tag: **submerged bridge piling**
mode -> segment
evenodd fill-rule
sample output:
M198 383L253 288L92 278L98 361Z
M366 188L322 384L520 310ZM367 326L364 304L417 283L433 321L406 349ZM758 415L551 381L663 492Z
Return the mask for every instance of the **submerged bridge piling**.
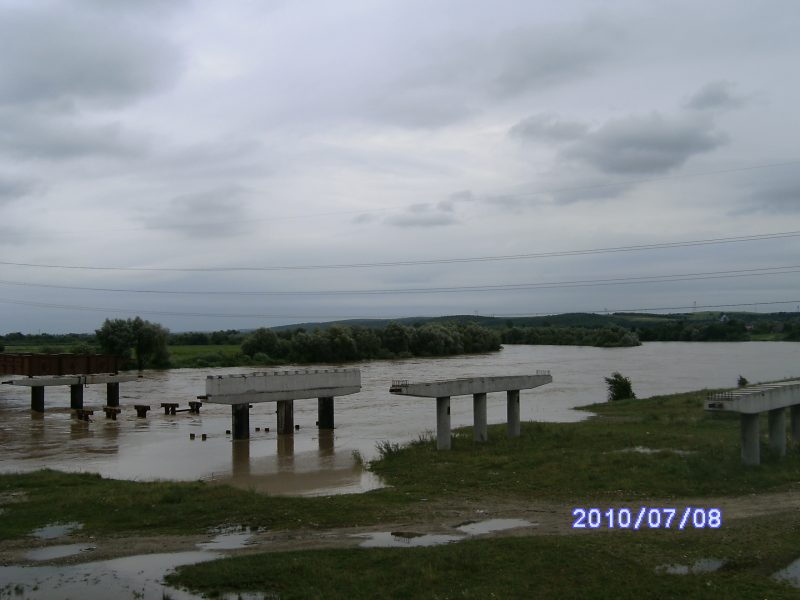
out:
M520 433L520 414L519 393L521 389L532 389L552 382L550 371L538 370L535 375L479 377L413 383L406 380L394 380L390 389L391 394L420 397L436 398L437 426L437 449L446 450L451 448L451 434L450 401L452 396L473 395L474 434L474 441L481 442L488 440L487 419L487 393L506 391L507 400L507 433L509 437L518 437Z
M318 425L320 429L334 429L334 397L358 393L361 389L361 375L359 369L326 369L322 370L307 370L264 372L242 375L208 376L206 380L206 395L197 397L208 402L232 405L232 431L234 440L249 439L249 409L253 403L277 402L278 434L292 435L295 431L294 416L294 400L318 398Z

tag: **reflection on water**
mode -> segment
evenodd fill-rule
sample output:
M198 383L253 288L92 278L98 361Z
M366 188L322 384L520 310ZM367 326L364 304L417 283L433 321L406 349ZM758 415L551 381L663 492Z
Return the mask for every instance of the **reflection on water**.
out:
M31 532L31 536L43 540L56 539L70 534L73 532L82 528L84 524L76 522L68 522L66 523L52 523L40 528L36 529Z
M714 572L718 570L725 564L726 560L712 558L698 559L691 565L676 564L668 565L663 565L656 568L656 572L678 575L698 574Z
M252 373L253 368L185 369L146 373L146 379L121 385L121 413L116 421L106 420L101 408L105 403L105 385L88 386L85 390L85 406L96 411L90 423L69 417L69 388L47 388L44 415L31 412L29 388L0 385L0 471L9 472L47 467L71 471L93 471L109 477L143 480L168 479L225 481L244 487L286 494L311 494L360 491L380 485L376 478L362 472L352 457L355 450L368 461L376 456L377 441L405 442L435 427L434 401L391 395L388 390L392 379L426 380L469 376L522 374L550 368L554 383L521 393L521 420L576 421L587 417L573 407L606 400L604 377L616 370L631 378L638 397L710 387L734 387L740 373L753 382L799 376L800 343L647 343L640 347L608 349L542 346L510 346L498 353L450 358L377 361L348 365L362 369L362 393L335 399L335 431L317 430L317 399L294 401L294 422L301 427L293 436L276 435L276 405L269 403L256 404L250 412L251 440L238 448L224 432L231 428L230 407L205 403L200 414L163 415L160 402L178 402L182 409L204 391L206 374ZM472 401L466 396L451 401L453 428L472 423ZM490 394L487 403L489 423L506 422L505 394ZM149 404L152 408L147 417L137 419L134 404Z
M800 588L800 559L793 562L783 569L777 572L773 576L773 578L779 581L784 581L796 588Z

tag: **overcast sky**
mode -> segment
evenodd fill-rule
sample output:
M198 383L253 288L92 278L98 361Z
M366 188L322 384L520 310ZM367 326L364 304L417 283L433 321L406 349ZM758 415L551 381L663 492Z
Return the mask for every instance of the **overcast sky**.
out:
M800 3L787 1L543 2L505 1L331 1L0 0L0 332L92 332L105 318L141 316L177 331L245 328L338 318L464 314L507 315L742 304L744 310L799 310L800 237L595 253L563 253L800 231L800 79ZM502 260L449 262L444 259L529 256ZM371 294L293 294L287 292L378 291ZM518 284L559 284L538 288L496 289ZM279 268L358 264L348 268ZM596 282L576 288L562 282Z

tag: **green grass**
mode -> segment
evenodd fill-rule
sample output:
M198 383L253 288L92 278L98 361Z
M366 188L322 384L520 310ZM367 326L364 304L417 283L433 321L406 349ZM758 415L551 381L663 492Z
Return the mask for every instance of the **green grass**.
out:
M797 598L798 592L771 580L769 576L798 558L797 540L800 533L800 515L796 512L729 523L716 530L677 530L606 532L594 531L580 535L550 536L472 540L432 548L320 550L250 555L183 567L167 577L167 583L214 595L226 592L254 591L283 599L330 598L357 599L394 598ZM678 576L658 572L663 565L693 565L698 559L715 558L727 561L718 572Z
M242 354L240 345L168 345L171 363L174 368L198 368L218 366L228 367L249 364L249 359Z
M640 400L626 400L586 407L600 415L577 424L523 423L520 438L506 438L504 425L489 427L490 443L484 444L473 443L471 427L459 430L454 437L451 452L438 452L432 440L417 441L400 452L385 453L383 459L373 464L373 470L400 489L422 496L481 497L487 488L505 497L555 499L635 500L644 497L731 495L787 488L800 480L800 456L795 451L782 460L770 456L766 447L762 448L762 467L745 467L740 462L739 417L708 413L701 408L706 391ZM620 451L638 446L662 450L653 454ZM684 456L668 450L691 452ZM767 430L765 416L762 432Z
M93 534L125 533L154 534L201 533L221 524L231 524L255 527L279 528L354 526L381 521L387 514L403 514L410 500L380 490L359 496L335 496L327 498L295 498L266 496L255 492L202 483L155 482L147 483L104 479L95 474L68 474L50 470L43 470L32 473L0 476L0 503L5 508L0 523L0 540L22 537L34 529L55 521L76 521L84 523L84 530ZM5 500L13 494L17 494L13 501Z
M472 441L471 427L455 432L452 451L436 451L434 441L425 438L403 447L390 443L381 445L381 458L369 466L392 487L364 494L321 498L292 498L270 497L247 491L201 483L158 482L153 483L107 480L94 475L65 474L52 471L0 476L0 505L5 494L23 491L27 501L7 504L0 525L0 539L18 537L55 519L80 521L96 533L145 531L171 533L199 532L224 522L267 527L323 527L364 525L403 518L439 499L446 502L489 501L493 498L585 503L590 502L636 501L645 498L695 498L794 489L800 481L800 453L794 451L781 460L769 454L765 437L762 441L762 466L750 468L741 464L738 417L704 412L702 408L705 391L639 400L626 400L589 407L599 416L576 424L523 423L520 438L507 438L504 425L489 427L490 440L482 445ZM652 455L620 451L639 446L662 450ZM690 452L684 456L669 450ZM764 416L763 436L767 429Z
M221 523L278 529L375 525L438 518L456 507L549 501L564 506L564 519L571 521L571 506L613 506L626 501L668 506L671 498L684 498L695 506L708 506L708 497L796 489L800 478L800 454L794 449L783 460L768 454L764 416L761 467L741 465L737 416L704 412L705 391L639 400L626 400L586 407L598 416L576 424L523 423L521 437L508 439L504 426L492 426L488 443L474 444L470 427L456 431L451 451L436 451L434 441L425 438L403 447L390 442L380 445L381 458L370 465L391 487L358 495L311 498L284 498L202 483L148 483L107 480L95 475L67 474L52 471L0 476L0 539L22 538L35 528L54 521L81 521L87 534L201 533ZM590 531L574 535L472 540L450 546L424 549L311 551L241 557L181 569L172 581L206 592L259 590L287 598L380 598L595 597L639 598L644 597L797 597L797 593L769 580L767 576L799 557L800 513L727 521L720 530L688 531ZM658 564L690 564L699 558L725 558L728 562L719 573L679 577L656 573ZM662 450L651 455L620 451L639 446Z

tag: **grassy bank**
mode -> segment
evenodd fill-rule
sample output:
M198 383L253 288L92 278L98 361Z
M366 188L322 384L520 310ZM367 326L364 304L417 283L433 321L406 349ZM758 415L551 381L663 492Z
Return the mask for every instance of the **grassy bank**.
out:
M586 534L494 539L475 539L441 547L404 549L358 549L322 550L254 555L183 567L166 579L169 583L212 595L225 591L240 592L255 591L284 599L328 598L359 599L390 598L606 598L624 599L665 598L796 598L799 592L770 579L770 575L798 558L797 540L800 533L800 515L793 513L744 520L714 531L687 531L591 532ZM712 558L726 561L718 572L678 576L662 572L665 565L693 566L697 561Z
M576 424L524 423L520 438L507 439L504 425L490 427L489 443L474 444L470 427L456 431L451 452L438 452L429 438L402 447L388 442L381 445L381 458L369 466L391 486L360 495L319 498L284 498L202 483L148 483L107 480L93 475L64 474L51 471L0 476L0 539L22 538L35 528L56 521L81 521L87 534L201 533L222 523L279 529L361 526L444 518L437 508L479 504L490 508L500 502L532 503L545 500L563 507L565 521L571 521L571 507L655 500L649 506L668 506L670 498L694 499L694 506L706 506L708 497L797 489L800 478L800 455L795 448L783 460L769 455L764 422L761 467L743 467L739 454L739 421L735 416L706 413L701 407L707 391L640 399L588 406L598 416ZM326 550L240 557L181 569L171 580L206 592L260 590L286 597L462 597L466 598L546 596L573 597L797 597L766 576L797 558L800 515L790 514L726 521L721 529L694 531L588 531L577 535L502 539L476 539L450 546L409 550ZM691 564L700 558L723 558L728 562L719 572L678 577L656 572L659 564Z
M743 467L739 454L739 421L735 416L706 413L702 408L705 391L587 406L599 416L577 423L523 423L520 438L506 438L504 425L491 426L489 443L474 444L470 427L455 431L452 451L439 452L429 437L403 447L387 442L381 445L381 458L369 466L391 486L365 494L322 498L280 498L199 482L138 482L107 480L94 475L67 474L50 471L0 476L0 501L5 511L0 527L1 539L19 536L54 519L83 521L90 532L200 532L223 521L263 527L324 527L362 525L404 518L432 500L459 502L492 498L578 502L638 501L643 498L702 497L792 489L800 479L800 453L794 451L782 460L770 455L766 441L766 416L762 428L762 467ZM22 502L4 502L15 492ZM647 448L656 452L640 453L635 448Z

